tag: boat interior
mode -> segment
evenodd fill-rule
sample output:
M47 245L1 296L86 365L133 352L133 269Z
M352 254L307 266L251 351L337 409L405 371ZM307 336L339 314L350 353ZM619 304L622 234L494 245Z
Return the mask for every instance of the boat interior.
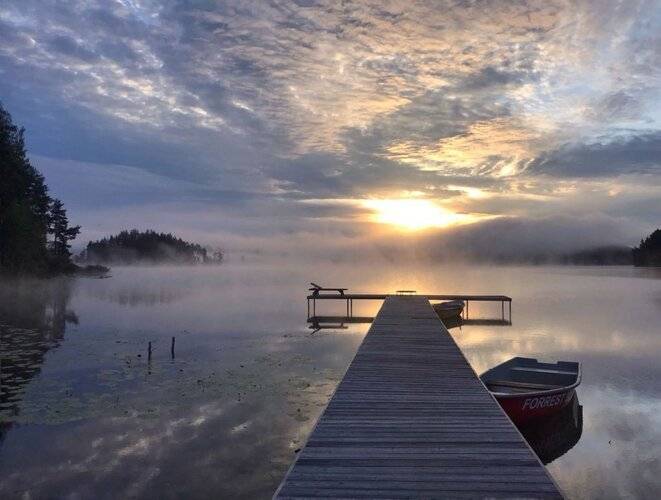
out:
M481 377L484 384L493 392L513 394L554 390L570 386L575 384L580 374L580 368L579 363L574 362L560 361L556 363L543 363L531 358L516 357L485 372Z

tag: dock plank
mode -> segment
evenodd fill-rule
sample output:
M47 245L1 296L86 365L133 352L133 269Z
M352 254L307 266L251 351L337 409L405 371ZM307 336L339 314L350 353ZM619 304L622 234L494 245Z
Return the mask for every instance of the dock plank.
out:
M273 498L302 498L562 498L560 491L544 467L483 385L433 310L426 296L387 296L347 371L309 438Z

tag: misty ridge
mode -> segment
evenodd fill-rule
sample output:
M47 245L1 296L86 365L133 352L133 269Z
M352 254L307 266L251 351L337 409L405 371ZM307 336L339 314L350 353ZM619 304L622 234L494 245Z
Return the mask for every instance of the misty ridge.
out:
M337 233L322 241L314 238L298 239L294 235L286 245L275 242L266 242L259 248L249 249L245 246L231 245L228 251L229 258L240 255L248 260L286 260L294 258L311 262L322 260L339 263L345 262L406 263L416 262L447 263L562 265L632 265L634 248L624 243L632 240L632 234L624 234L615 229L610 219L587 216L583 218L557 216L537 219L506 217L457 227L407 233L405 238L400 235L384 232L378 235L356 232Z
M566 217L556 217L536 220L504 217L476 225L457 228L445 235L428 237L422 244L423 250L434 260L450 260L457 259L470 261L503 264L511 263L515 264L596 265L629 265L633 263L631 247L622 243L626 238L609 227L609 222L591 218L576 221Z
M122 231L116 235L89 242L84 250L77 256L76 260L83 263L96 264L130 265L157 264L191 265L202 264L220 264L223 260L223 253L220 249L209 250L201 245L185 241L169 233L160 233L152 230L140 231L136 229Z

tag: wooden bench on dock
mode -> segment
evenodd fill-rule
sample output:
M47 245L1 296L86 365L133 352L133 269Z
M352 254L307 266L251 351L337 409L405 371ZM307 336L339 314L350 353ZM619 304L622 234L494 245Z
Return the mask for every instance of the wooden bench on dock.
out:
M323 287L320 285L311 282L312 287L307 290L312 291L312 296L317 297L319 296L321 292L326 292L330 291L333 292L337 292L340 296L344 296L345 291L349 289L343 288Z
M302 450L274 495L277 499L318 498L563 498L549 474L475 373L425 297L417 296L391 296L386 298L348 369Z

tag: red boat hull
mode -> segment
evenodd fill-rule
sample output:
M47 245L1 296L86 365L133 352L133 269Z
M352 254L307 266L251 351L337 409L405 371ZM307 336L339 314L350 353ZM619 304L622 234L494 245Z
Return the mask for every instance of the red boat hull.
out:
M572 388L565 391L547 395L543 393L535 394L523 394L520 396L503 397L495 396L499 404L515 424L520 424L536 418L549 416L559 411L570 403L576 391Z

